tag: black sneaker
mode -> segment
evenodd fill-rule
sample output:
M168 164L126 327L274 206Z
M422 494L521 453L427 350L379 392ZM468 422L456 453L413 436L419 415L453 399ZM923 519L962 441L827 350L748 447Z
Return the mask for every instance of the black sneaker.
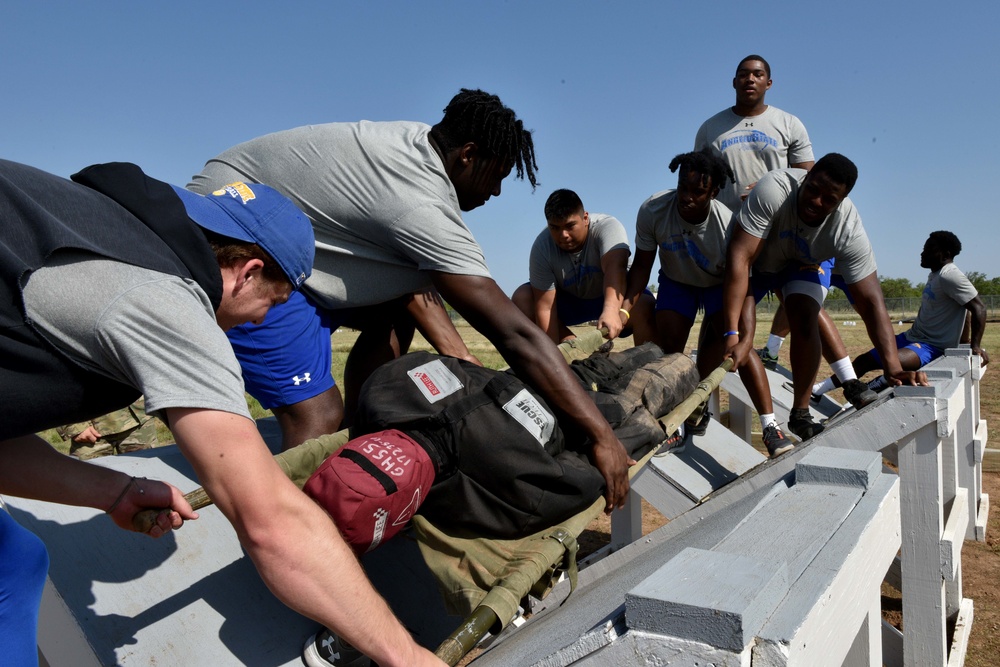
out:
M763 428L762 438L763 442L767 449L771 458L778 456L794 448L794 444L785 437L783 433L774 423Z
M324 629L307 639L302 654L303 661L307 667L377 667L376 663L349 644L328 630Z
M756 351L766 369L775 371L779 360L778 356L772 356L767 347L761 348L756 350Z
M883 374L873 380L867 383L868 388L874 392L878 393L890 388L889 382Z
M878 400L878 394L870 389L867 384L857 379L852 379L843 383L843 387L844 397L858 410Z
M787 426L790 431L802 440L807 440L824 431L824 425L815 422L811 414L807 408L795 408L790 411Z
M818 405L821 401L824 395L825 394L810 393L810 400L813 405ZM790 382L784 382L782 386L783 388L794 395L794 385Z
M706 409L702 413L700 418L694 415L684 422L684 429L686 434L692 436L702 436L706 433L711 416L711 412Z

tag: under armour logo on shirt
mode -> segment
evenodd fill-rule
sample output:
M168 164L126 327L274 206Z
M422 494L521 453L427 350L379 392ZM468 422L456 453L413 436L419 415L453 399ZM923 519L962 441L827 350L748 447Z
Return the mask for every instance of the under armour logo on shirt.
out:
M295 386L299 386L303 382L309 383L311 380L310 373L306 371L301 378L297 375L292 378Z
M754 126L753 122L745 122L745 127L752 127Z

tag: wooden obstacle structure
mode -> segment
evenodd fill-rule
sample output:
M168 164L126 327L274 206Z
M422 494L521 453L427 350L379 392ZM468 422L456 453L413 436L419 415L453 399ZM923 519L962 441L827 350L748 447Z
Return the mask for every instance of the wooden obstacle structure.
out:
M973 617L973 603L962 595L961 548L965 538L984 540L990 498L982 493L981 468L988 430L979 413L980 359L959 347L926 367L931 387L902 387L885 393L877 403L859 411L824 402L813 408L819 418L828 418L826 431L785 455L744 471L751 457L741 447L749 437L749 400L736 375L722 383L729 400L731 431L715 424L703 438L695 437L680 454L669 453L635 480L634 489L673 521L639 541L630 513L616 519L622 526L613 531L616 543L628 545L581 573L579 589L569 598L559 590L537 609L535 618L491 648L474 664L575 665L648 664L695 665L860 665L957 666L963 664ZM880 621L880 589L883 579L901 591L905 634ZM847 483L869 484L851 512L831 520L827 513L842 499L818 485ZM788 374L781 368L768 374L779 420L786 419L792 396L783 386ZM888 469L880 475L849 458L855 454L881 464L883 455L898 466L898 477Z
M990 498L982 493L981 466L988 430L979 413L979 358L959 348L928 366L931 388L900 388L859 412L826 399L816 408L818 417L829 417L828 430L776 460L767 460L750 445L750 407L736 375L727 378L721 389L728 395L730 428L711 422L707 434L659 457L634 480L633 488L673 520L644 538L636 526L638 501L614 518L613 539L623 547L580 572L578 589L570 596L565 584L534 605L531 620L501 635L474 665L617 665L621 664L728 665L962 665L972 621L973 604L961 594L961 548L964 538L984 539ZM221 513L209 509L178 533L157 541L120 531L97 511L5 498L10 513L47 542L52 560L43 606L39 644L43 660L52 666L123 664L299 665L302 642L317 625L287 609L266 590ZM377 584L424 644L433 647L440 638L427 628L436 613L433 586L388 548L404 542L397 539L370 555L383 561L368 564ZM100 464L194 488L198 482L175 447L101 460ZM881 623L879 587L884 580L901 589L905 634ZM780 372L768 372L779 420L784 421L791 399ZM882 466L882 456L897 462L898 475Z

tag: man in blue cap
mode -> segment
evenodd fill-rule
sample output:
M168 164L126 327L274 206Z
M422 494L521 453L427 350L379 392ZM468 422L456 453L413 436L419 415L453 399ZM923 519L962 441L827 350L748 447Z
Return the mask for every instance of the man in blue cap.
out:
M204 197L150 178L133 164L94 165L66 180L18 163L0 161L0 374L0 493L105 510L118 526L131 531L133 517L144 508L163 508L149 532L155 538L197 516L176 488L162 482L135 478L58 453L33 433L121 408L144 394L146 409L164 420L215 502L230 520L269 587L300 612L337 629L378 658L381 664L441 664L412 640L371 587L330 519L281 472L257 431L246 404L240 369L224 331L245 322L261 322L271 306L285 301L310 275L314 259L314 237L310 222L289 200L263 184L231 183ZM36 664L37 614L48 563L44 544L0 511L0 643L10 664ZM365 643L355 619L378 624L380 632Z

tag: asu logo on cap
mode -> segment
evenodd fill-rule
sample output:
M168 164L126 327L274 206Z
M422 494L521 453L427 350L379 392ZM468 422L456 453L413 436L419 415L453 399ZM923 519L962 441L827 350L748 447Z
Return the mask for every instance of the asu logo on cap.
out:
M234 198L240 197L244 205L249 201L256 199L256 196L249 186L243 182L236 182L227 185L222 189L214 191L212 195L220 196L227 194Z

